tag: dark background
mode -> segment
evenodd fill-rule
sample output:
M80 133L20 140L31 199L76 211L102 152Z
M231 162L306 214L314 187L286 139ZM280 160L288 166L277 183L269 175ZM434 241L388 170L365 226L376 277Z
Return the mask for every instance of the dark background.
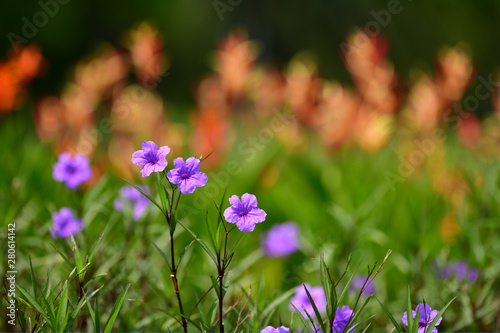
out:
M371 13L387 9L389 0L370 1L364 0L340 1L327 0L305 1L290 0L282 1L254 0L243 0L230 11L224 12L221 20L211 0L185 0L181 1L153 0L142 2L127 0L117 1L69 0L67 4L59 4L58 13L49 19L47 24L39 28L38 34L32 40L39 44L50 66L44 76L36 80L33 87L35 94L57 94L76 63L106 43L123 48L123 35L140 21L147 20L163 33L171 65L168 78L158 88L169 103L192 103L191 94L193 84L212 69L214 48L220 40L236 29L243 30L259 44L261 61L284 67L297 52L304 50L310 51L316 56L321 77L348 83L350 79L343 65L339 46L354 28L363 28L368 22L376 20ZM412 68L419 68L432 72L437 53L442 46L453 46L462 41L469 49L479 74L495 74L500 66L500 1L438 0L431 1L401 0L400 5L404 9L398 14L392 15L390 23L381 29L381 33L390 43L389 57L402 80L407 83ZM7 35L11 32L22 36L23 16L33 23L33 15L43 9L38 1L3 1L0 6L0 30L3 36L0 40L0 49L4 57L10 44ZM491 105L487 101L480 106L480 112L489 111ZM40 0L45 4L53 0ZM229 0L219 0L225 4Z

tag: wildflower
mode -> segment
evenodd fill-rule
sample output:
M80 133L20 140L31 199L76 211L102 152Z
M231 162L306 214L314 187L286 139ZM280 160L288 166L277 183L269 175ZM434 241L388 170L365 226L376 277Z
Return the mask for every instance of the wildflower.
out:
M296 223L292 222L287 222L285 223L273 225L269 231L263 235L261 243L262 243L262 247L266 255L272 257L280 257L287 256L297 251L299 247L299 233L300 231Z
M316 287L312 287L307 283L297 287L296 292L294 296L290 302L290 310L294 311L295 310L292 304L296 307L303 316L307 318L306 312L311 315L313 315L314 311L313 307L309 299L304 286L306 287L317 308L319 312L324 312L326 309L326 299L323 288L320 286Z
M153 172L160 172L164 170L168 164L166 160L166 155L170 152L170 148L167 146L163 146L158 149L157 145L151 141L144 141L142 144L142 150L137 151L133 153L131 162L135 165L142 166L141 173L143 178L147 177Z
M146 210L149 204L149 200L145 196L132 186L128 186L121 187L120 193L120 197L114 201L114 206L117 211L122 211L125 205L128 204L132 205L132 217L134 221L139 220ZM144 193L150 194L149 188L145 187L139 186Z
M365 283L365 282L367 278L366 276L359 275L354 277L348 289L352 292L359 292ZM374 283L370 281L365 287L363 294L371 294L376 291L375 290Z
M59 155L58 162L54 165L53 172L53 177L56 181L65 183L67 187L73 190L77 189L81 184L89 180L92 175L92 171L88 159L84 156L79 154L72 157L70 153L66 152Z
M345 329L347 325L353 314L353 311L348 307L350 306L344 306L341 308L337 308L336 313L335 319L334 320L333 325L337 333L338 332L343 332ZM355 323L351 323L351 328L354 324Z
M174 160L175 169L170 170L167 174L168 179L172 184L177 184L182 194L186 194L193 193L196 187L202 187L206 184L208 179L206 174L199 172L200 168L200 160L194 157L189 157L185 163L183 158L179 157Z
M419 315L418 322L419 320L418 328L418 332L426 332L429 325L434 319L439 312L436 310L432 310L428 304L421 303L417 305L416 310L412 311L412 314L414 321L417 311L419 311ZM407 312L405 312L402 318L402 322L408 327L408 323ZM431 332L433 333L437 333L438 331L435 326ZM436 323L436 326L439 325L442 320L442 316Z
M441 276L444 280L450 277L456 277L458 280L463 281L467 279L472 282L476 281L479 275L478 270L473 268L465 261L456 261L443 268L441 272Z
M259 223L264 221L267 214L266 214L264 210L257 208L257 200L255 196L251 194L246 193L241 196L241 201L238 196L234 195L228 199L231 205L231 206L226 209L224 213L225 219L230 223L235 223L240 231L244 232L253 231L256 223Z
M267 327L260 331L260 333L287 333L289 332L289 328L287 328L284 326L282 326L275 328L271 326L267 326Z
M81 220L73 216L73 212L68 207L64 207L58 212L54 212L52 215L52 219L54 223L50 230L51 234L54 239L61 238L70 238L70 235L74 235L83 230L84 226Z

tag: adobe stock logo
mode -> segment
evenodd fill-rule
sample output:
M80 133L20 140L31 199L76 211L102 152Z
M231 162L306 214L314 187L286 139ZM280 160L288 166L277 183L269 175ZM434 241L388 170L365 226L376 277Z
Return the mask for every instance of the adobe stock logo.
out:
M39 33L39 29L47 25L50 18L53 18L59 11L60 5L66 4L71 0L41 0L37 2L41 9L37 11L32 15L31 20L25 16L21 17L22 24L21 31L21 35L11 32L6 35L15 53L19 52L19 44L27 44Z

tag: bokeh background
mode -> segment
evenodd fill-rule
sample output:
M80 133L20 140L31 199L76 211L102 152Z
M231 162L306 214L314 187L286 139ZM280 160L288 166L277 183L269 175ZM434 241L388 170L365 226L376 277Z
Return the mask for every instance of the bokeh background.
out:
M320 285L318 256L323 253L337 279L342 274L350 253L361 274L391 248L393 253L376 281L376 296L399 318L405 310L407 285L412 287L415 303L424 298L435 310L457 295L441 326L444 330L489 331L500 329L499 243L500 186L498 157L500 140L499 61L500 2L494 1L314 1L307 4L299 1L150 1L146 3L71 0L64 3L39 1L0 3L0 58L0 144L1 148L0 211L4 225L17 221L18 283L29 286L29 256L42 286L50 266L52 279L57 282L69 273L51 243L67 251L70 243L50 237L51 213L67 205L83 218L85 229L76 239L84 249L108 226L92 272L106 274L98 299L105 318L124 284L133 283L128 296L167 308L175 304L166 268L150 241L167 245L168 233L160 215L151 207L138 222L113 207L124 179L153 187L154 181L142 178L129 159L145 139L173 148L169 158L212 155L202 165L213 184L184 198L185 218L194 231L207 235L202 221L207 209L216 217L210 196L220 198L229 180L228 194L255 193L269 218L239 245L228 302L252 284L254 320L247 330L257 330L270 302L304 282ZM72 192L52 179L52 166L63 151L85 154L91 161L94 177L78 191ZM300 250L286 258L269 258L260 247L262 233L275 224L293 220L301 229ZM172 327L172 320L130 301L124 305L115 329L158 331ZM210 285L209 275L215 274L202 250L195 245L184 260L181 282L201 295ZM390 330L389 320L374 301L365 316L375 315L371 328L376 331ZM462 261L479 276L464 279L459 273L447 275L442 272ZM290 324L290 311L284 298L270 324ZM43 19L42 11L47 19L29 38L23 27ZM189 244L191 236L179 230L177 244ZM27 42L12 50L14 34ZM186 292L186 304L193 306L196 298ZM52 16L45 8L48 2L57 6ZM91 329L87 321L80 320L81 329ZM346 301L353 307L355 294ZM208 309L215 297L205 300Z

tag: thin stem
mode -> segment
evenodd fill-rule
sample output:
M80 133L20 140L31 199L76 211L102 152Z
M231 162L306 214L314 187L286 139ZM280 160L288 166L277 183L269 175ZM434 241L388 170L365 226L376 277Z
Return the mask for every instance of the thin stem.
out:
M171 230L170 234L171 256L171 276L174 287L175 293L176 294L179 307L179 310L182 317L182 325L184 329L184 332L187 333L187 322L185 318L181 299L180 291L178 286L178 282L176 274L177 273L175 263L174 244L173 233Z

